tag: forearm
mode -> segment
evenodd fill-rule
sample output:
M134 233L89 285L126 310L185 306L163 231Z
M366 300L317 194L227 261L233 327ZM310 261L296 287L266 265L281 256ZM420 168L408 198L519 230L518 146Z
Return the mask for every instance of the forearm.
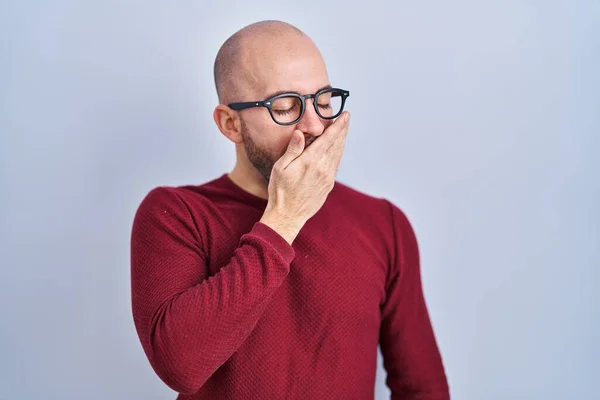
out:
M432 332L420 329L413 332L417 335L397 333L394 340L383 340L382 349L388 357L384 362L388 374L386 383L391 390L391 400L450 400L448 383L441 355ZM399 349L403 343L409 343L415 347Z
M447 377L425 299L421 277L418 246L414 232L406 216L395 206L392 210L392 220L394 224L394 238L395 250L388 283L386 301L382 311L382 325L380 335L380 341L386 370L388 374L387 383L392 393L392 399L415 400L446 400L450 399Z
M390 397L390 400L450 400L450 395L449 390L447 384L440 382L440 386L436 388L432 388L421 390L399 391L393 391Z
M134 277L134 317L143 346L156 373L173 389L181 393L192 393L197 391L206 381L240 346L252 331L268 304L271 297L289 273L289 261L271 247L266 238L254 234L244 236L228 264L224 266L214 275L165 298L159 286L150 291L144 289L147 274L137 273ZM269 229L265 227L258 227L259 231ZM170 277L171 281L178 278Z

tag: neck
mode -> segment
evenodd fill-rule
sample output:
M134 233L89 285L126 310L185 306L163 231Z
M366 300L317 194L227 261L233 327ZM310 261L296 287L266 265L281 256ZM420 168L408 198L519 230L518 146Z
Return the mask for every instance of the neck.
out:
M268 186L261 174L251 165L246 165L238 159L234 168L228 175L231 180L238 186L244 190L256 196L264 199L268 199Z

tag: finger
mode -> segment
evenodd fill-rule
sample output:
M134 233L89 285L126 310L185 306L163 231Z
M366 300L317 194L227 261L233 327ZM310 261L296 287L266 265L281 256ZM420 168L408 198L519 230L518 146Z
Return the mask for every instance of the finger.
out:
M345 122L341 129L341 135L336 135L335 142L341 142L345 141L349 128L350 122L350 116L351 116L349 112L346 112L345 117Z
M346 140L349 129L349 119L341 132L337 136L335 141L326 151L323 155L322 159L332 168L337 170L342 156L344 151L345 145Z
M302 132L296 129L293 133L289 143L285 152L281 158L277 160L276 164L284 169L294 160L303 153L304 147L304 136Z
M341 132L336 135L335 139L331 145L326 149L324 153L325 157L329 157L333 156L340 155L343 150L348 131L349 131L350 115L351 114L347 113L347 119L345 124L342 128Z
M305 151L308 156L315 156L320 153L323 153L333 145L340 134L347 125L347 118L349 117L349 113L345 110L334 122L334 123L327 128Z
M335 146L332 146L331 151L327 152L321 160L326 163L332 171L333 170L336 174L344 152L345 144L345 139Z

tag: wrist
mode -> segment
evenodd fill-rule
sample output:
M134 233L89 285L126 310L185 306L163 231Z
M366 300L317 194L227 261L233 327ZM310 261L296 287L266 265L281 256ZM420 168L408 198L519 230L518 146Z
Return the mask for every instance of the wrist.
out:
M298 219L287 217L273 210L267 209L259 221L268 226L281 236L291 245L305 223Z

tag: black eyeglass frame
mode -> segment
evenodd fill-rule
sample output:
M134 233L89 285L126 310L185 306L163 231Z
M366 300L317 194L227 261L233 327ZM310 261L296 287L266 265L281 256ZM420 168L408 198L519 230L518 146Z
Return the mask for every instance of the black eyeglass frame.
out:
M297 123L302 118L306 108L306 99L313 99L313 106L320 118L327 119L333 119L338 117L343 112L346 100L349 96L350 92L346 90L338 88L325 88L314 94L301 95L297 93L293 92L282 93L271 97L263 101L242 102L238 102L227 104L232 109L238 111L255 107L263 107L267 108L274 122L280 125L292 125ZM294 121L288 122L281 122L277 121L273 113L272 105L274 101L283 97L296 97L300 99L301 103L301 108L299 116ZM321 94L331 92L333 97L342 96L341 105L339 112L332 116L324 116L319 112L317 99Z

